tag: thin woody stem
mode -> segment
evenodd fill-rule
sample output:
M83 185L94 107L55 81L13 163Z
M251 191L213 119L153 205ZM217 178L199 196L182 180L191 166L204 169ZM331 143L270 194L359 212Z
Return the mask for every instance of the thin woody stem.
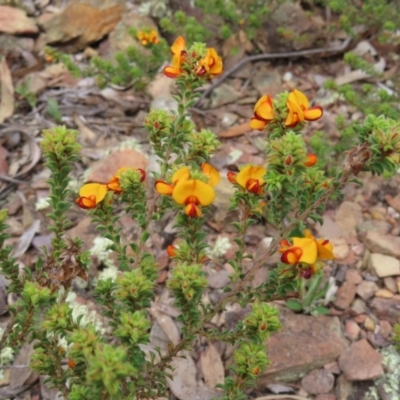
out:
M352 168L347 168L344 172L337 187L332 187L327 190L324 195L319 198L315 203L302 213L296 217L296 221L288 225L282 233L254 263L252 267L243 279L223 298L219 301L211 311L207 312L192 331L193 335L198 334L203 329L204 325L210 321L218 312L222 311L229 302L235 302L239 293L243 291L253 278L256 273L262 266L265 260L276 251L280 242L293 228L295 224L300 221L304 221L312 212L322 204L326 202L336 189L342 188L348 181L353 174ZM161 358L160 362L154 365L148 372L146 377L149 381L157 372L166 368L174 357L189 344L191 338L184 338L175 346L169 349L168 354Z

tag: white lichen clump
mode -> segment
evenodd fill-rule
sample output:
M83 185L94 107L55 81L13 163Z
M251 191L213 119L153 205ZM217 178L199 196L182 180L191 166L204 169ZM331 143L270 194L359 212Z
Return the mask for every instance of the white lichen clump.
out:
M214 245L213 248L209 248L207 252L208 256L212 258L218 258L223 256L232 246L232 245L227 237L218 236Z
M7 365L11 364L14 358L14 353L11 347L5 347L1 350L0 357L0 366ZM0 339L1 339L4 333L4 329L0 328ZM0 378L1 380L4 376L3 371L4 370L0 369Z

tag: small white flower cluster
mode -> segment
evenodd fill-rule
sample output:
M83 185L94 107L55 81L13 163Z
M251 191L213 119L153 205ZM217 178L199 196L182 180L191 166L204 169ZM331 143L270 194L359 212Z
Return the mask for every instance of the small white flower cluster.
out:
M96 256L98 260L102 262L106 267L100 274L98 278L100 280L104 280L110 278L115 281L118 273L118 269L116 267L114 263L110 258L110 253L113 252L109 248L112 243L112 241L108 239L99 237L95 239L93 247L89 250L91 255Z
M90 324L93 325L98 332L104 333L105 331L101 322L98 317L97 313L94 310L90 311L88 307L85 305L80 304L76 302L76 293L70 291L66 299L66 302L72 310L72 317L75 323L77 322L79 317L81 317L79 324L82 327L86 326Z

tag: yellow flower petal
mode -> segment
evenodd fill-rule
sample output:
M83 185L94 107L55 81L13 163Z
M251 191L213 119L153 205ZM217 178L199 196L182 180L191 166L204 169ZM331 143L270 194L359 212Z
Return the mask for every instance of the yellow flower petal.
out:
M260 131L264 130L264 129L267 124L267 122L260 120L256 118L252 118L250 122L250 128L256 130Z
M181 168L174 173L172 177L172 182L174 186L178 181L182 180L186 180L188 179L190 175L190 171L188 167L186 166Z
M181 36L179 36L174 42L172 46L171 45L171 50L174 55L176 54L180 55L182 51L186 50L186 46L185 39Z
M208 183L212 186L214 187L215 186L220 182L220 175L218 171L211 165L207 163L203 163L201 166L202 171L204 175L206 175L209 179Z
M333 251L333 246L329 241L322 239L320 239L316 241L318 254L318 258L325 260L333 259L335 258L332 251Z
M209 205L214 201L215 197L215 193L213 189L210 185L199 180L181 180L176 185L172 194L173 199L179 204L184 205L191 203L199 204L203 206Z
M292 127L296 125L300 122L304 121L304 116L303 111L298 103L289 99L287 103L288 110L288 114L285 122L285 126Z
M207 49L210 57L211 65L209 64L210 69L209 73L214 76L219 75L222 73L223 69L223 64L222 59L218 54L215 49L211 47L211 48Z
M96 204L97 204L102 201L105 197L107 193L107 185L98 183L89 183L84 185L80 188L79 193L80 197L84 197L89 198L90 196L94 196L96 200Z
M256 104L254 109L256 116L264 120L269 121L273 120L274 117L272 100L271 100L270 96L266 95L265 95L260 98Z
M174 188L175 187L171 185L166 182L159 180L157 180L155 184L155 188L158 193L162 195L172 195Z
M245 167L237 174L236 178L236 182L241 186L245 188L246 188L247 182L251 179L258 180L260 186L265 183L263 178L266 173L266 167L249 165Z
M317 259L317 245L315 239L309 238L299 238L293 237L295 238L292 238L294 248L295 247L299 247L301 248L303 252L299 260L301 262L303 262L309 264L314 264Z
M323 113L322 107L316 106L305 110L304 111L304 118L308 121L313 121L318 119L322 117Z
M300 91L296 89L294 89L289 95L289 99L298 103L302 110L305 110L309 108L310 106L309 102L306 96Z

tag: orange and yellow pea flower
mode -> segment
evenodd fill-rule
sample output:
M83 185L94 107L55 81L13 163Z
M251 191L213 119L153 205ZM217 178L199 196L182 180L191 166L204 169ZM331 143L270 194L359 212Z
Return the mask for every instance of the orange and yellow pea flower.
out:
M160 42L157 31L153 29L149 31L139 31L137 34L137 38L141 43L143 46L147 46L149 44L157 44Z
M295 89L289 94L287 102L288 114L285 121L285 126L289 127L293 127L305 120L309 121L313 121L319 119L323 114L322 108L318 106L310 107L310 104L306 96L299 90Z
M266 125L274 119L274 112L272 100L269 95L264 95L259 99L255 105L254 110L254 116L250 122L250 128L261 131L265 128Z
M221 74L223 70L223 65L222 58L218 54L214 48L208 48L206 53L204 57L199 60L197 69L196 70L196 75L201 76L208 75L209 77L213 77Z
M312 265L319 259L325 260L334 259L333 250L333 246L328 240L322 239L317 239L311 234L309 230L305 230L303 238L293 237L292 240L292 244L286 240L282 240L280 244L281 246L279 250L282 254L281 259L282 262L287 264L294 265L300 263L304 263Z
M180 35L175 41L171 47L171 51L173 55L172 62L172 66L166 66L163 71L164 75L171 78L175 78L179 76L183 72L182 68L182 64L183 64L187 56L186 43L184 38Z
M192 179L188 180L179 180L173 191L172 196L176 203L185 206L184 213L192 218L195 217L201 217L202 213L199 206L208 206L215 200L215 193L213 187L209 184L197 179Z
M240 172L236 174L232 172L228 172L227 176L229 181L232 183L236 183L248 191L254 194L262 194L264 185L265 185L264 177L266 173L266 168L262 166L257 166L249 165L243 168L242 168Z
M207 183L197 179L190 179L190 171L188 167L182 167L173 174L170 184L162 180L157 180L155 184L155 188L158 193L164 195L171 195L175 202L185 206L185 213L191 217L200 217L202 214L199 206L206 206L212 203L215 197L215 193L213 187L219 183L220 179L219 173L212 165L205 163L201 164L202 172L208 179Z
M105 197L107 193L108 189L106 184L96 183L87 183L80 188L79 193L79 198L75 200L78 206L84 209L88 209L95 208Z

